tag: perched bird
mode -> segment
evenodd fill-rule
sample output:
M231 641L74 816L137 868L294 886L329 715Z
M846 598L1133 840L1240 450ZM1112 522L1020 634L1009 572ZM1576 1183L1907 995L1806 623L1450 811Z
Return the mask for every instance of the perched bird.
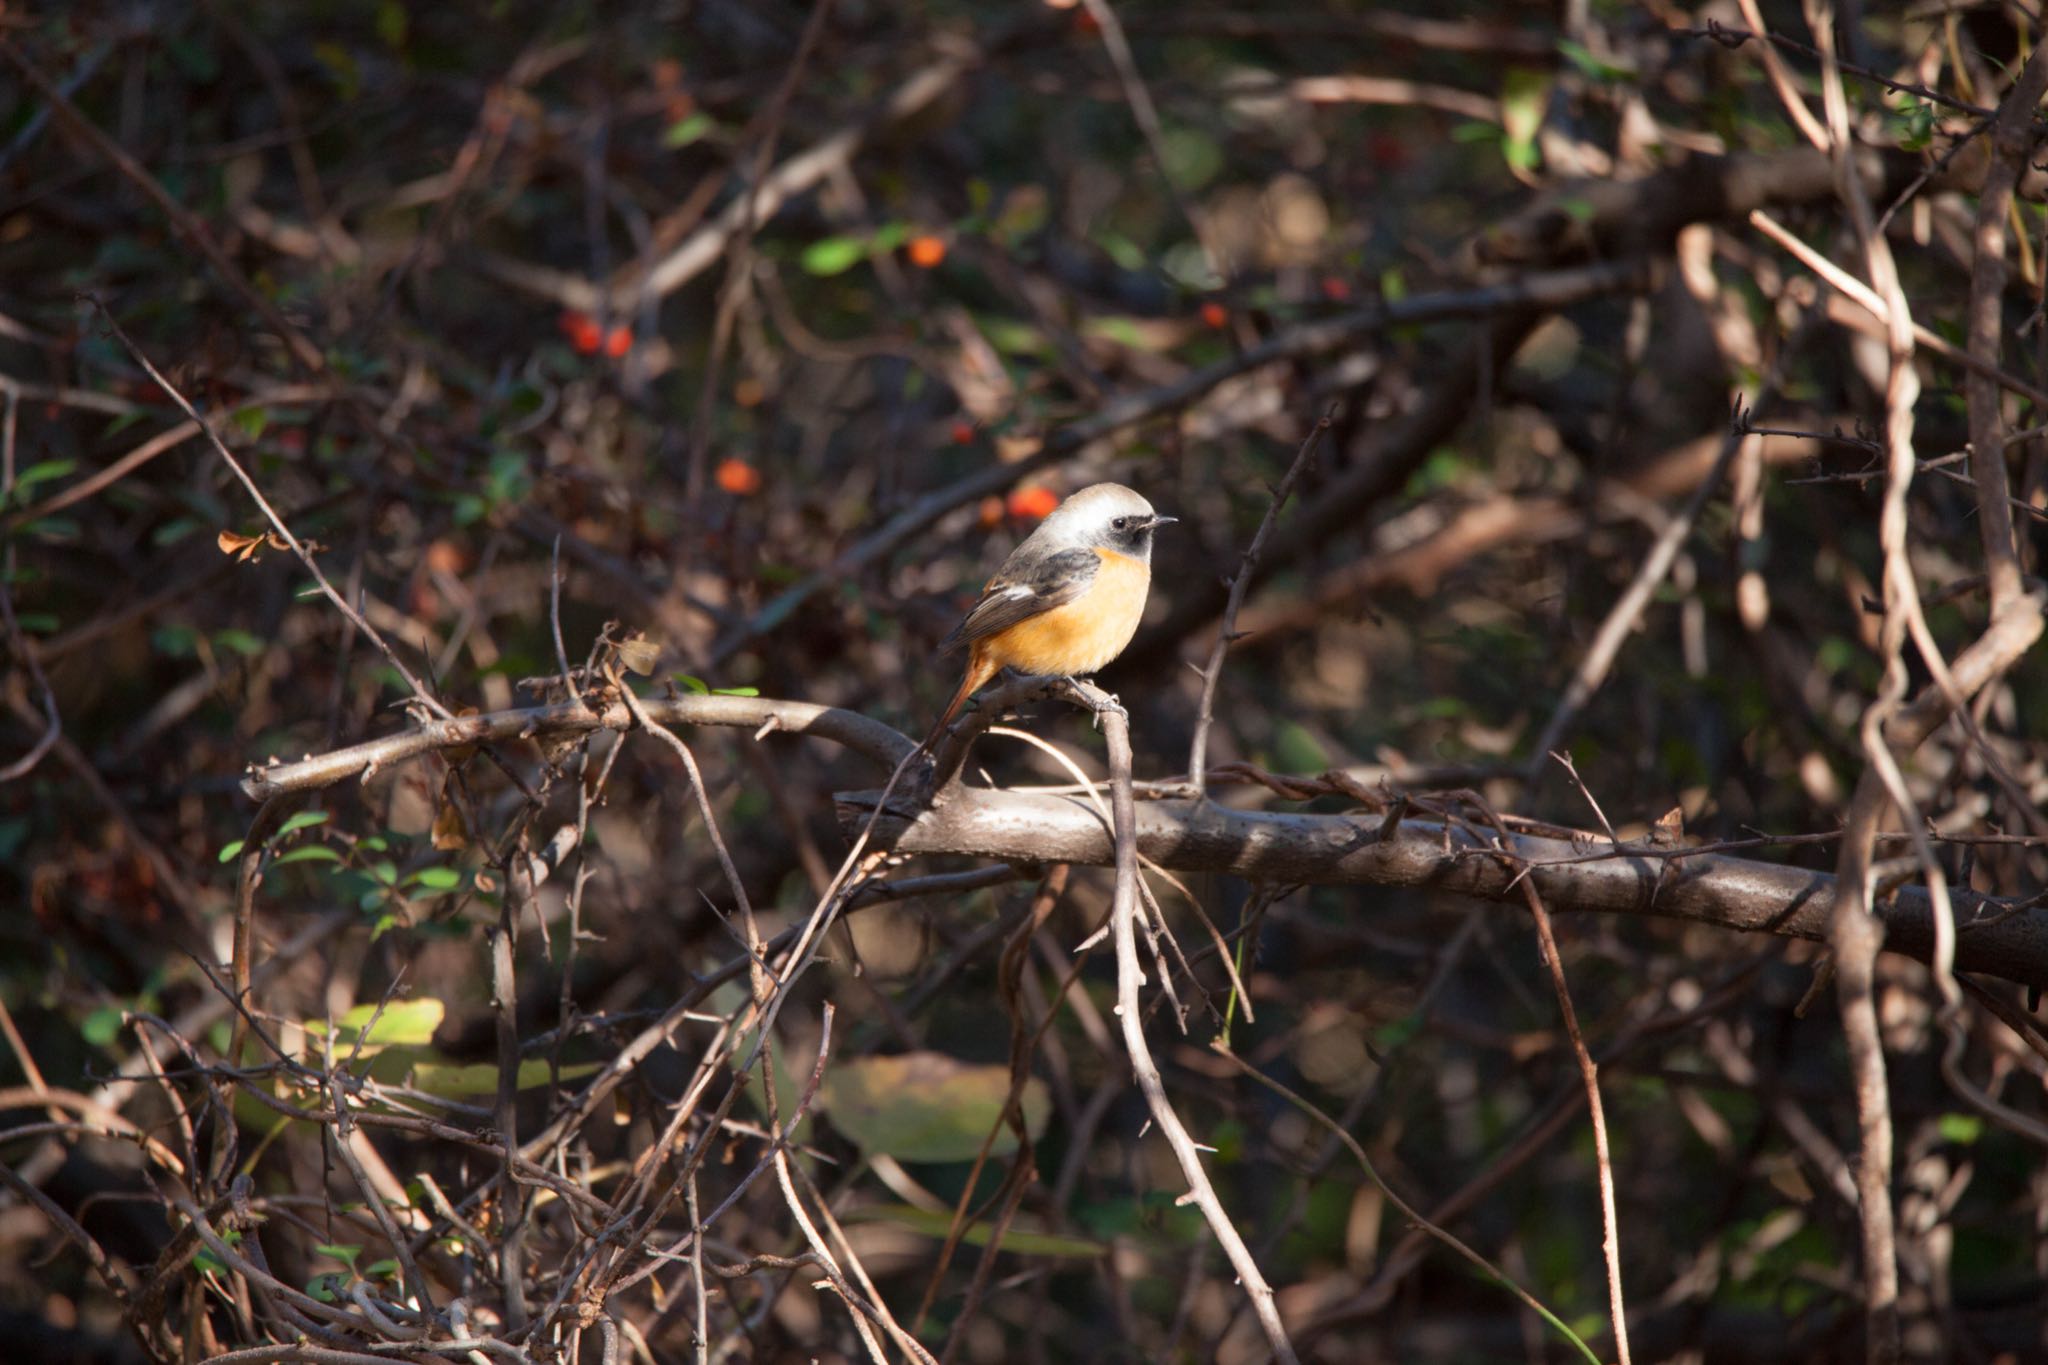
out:
M1113 660L1129 644L1141 619L1149 587L1153 530L1177 519L1157 514L1145 498L1123 485L1104 483L1085 488L1066 499L1016 548L986 586L980 599L942 643L942 653L966 646L969 660L960 687L926 741L927 747L946 729L968 697L1006 666L1026 674L1071 678L1091 674Z

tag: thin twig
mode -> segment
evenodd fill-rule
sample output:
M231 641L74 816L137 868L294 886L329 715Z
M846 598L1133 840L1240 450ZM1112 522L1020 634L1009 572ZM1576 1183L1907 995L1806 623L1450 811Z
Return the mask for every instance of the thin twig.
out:
M1237 1274L1277 1360L1284 1365L1297 1365L1298 1359L1279 1314L1274 1294L1207 1176L1198 1148L1173 1108L1161 1074L1144 1037L1140 988L1144 978L1136 943L1137 901L1137 848L1136 807L1131 785L1132 756L1127 715L1105 694L1088 684L1074 683L1073 693L1100 718L1108 751L1114 830L1115 878L1111 912L1118 972L1117 1011L1133 1071L1152 1117L1174 1153L1190 1186L1188 1197L1196 1203Z
M1530 913L1585 1090L1594 1145L1603 1224L1603 1256L1607 1273L1610 1315L1619 1365L1630 1365L1631 1359L1623 1285L1618 1213L1608 1133L1598 1076L1598 1067L1581 1032L1549 914L1532 877L1518 879L1523 898ZM1477 808L1505 843L1509 831L1477 792L1467 792L1460 794Z
M1264 547L1298 481L1313 464L1320 441L1332 426L1338 409L1334 404L1313 426L1279 484L1273 488L1269 505L1231 580L1228 599L1207 663L1202 671L1203 682L1188 760L1188 793L1199 800L1204 790L1208 734L1213 721L1214 703L1225 655L1234 638L1235 622Z
M1513 1278L1460 1239L1419 1212L1388 1184L1358 1140L1339 1122L1309 1100L1258 1070L1221 1041L1211 1043L1211 1048L1249 1078L1285 1100L1328 1131L1354 1157L1366 1175L1395 1208L1414 1225L1467 1260L1483 1274L1501 1284L1570 1343L1593 1365L1601 1365L1601 1360L1583 1339Z
M86 295L117 339L157 386L188 418L199 424L217 454L244 487L272 527L311 574L322 592L354 628L372 642L424 706L436 715L446 719L452 715L405 665L392 647L329 580L308 548L300 542L251 476L222 441L212 423L203 418L194 405L155 366L144 351L125 332L100 297Z
M762 114L756 120L761 127L745 187L738 200L739 220L725 247L726 275L720 286L698 394L689 430L684 486L686 505L695 510L704 491L705 473L721 377L739 311L753 279L753 240L760 223L760 198L769 172L788 107L820 38L833 0L814 0L790 62Z
M1569 726L1605 680L1620 649L1665 578L1710 498L1718 491L1743 442L1758 439L1748 431L1748 420L1757 408L1774 400L1787 358L1795 346L1787 342L1748 409L1738 403L1731 416L1729 428L1712 469L1657 538L1630 583L1611 608L1579 662L1532 749L1523 773L1525 785L1532 792L1540 781L1551 753L1558 749Z
M29 60L13 38L0 38L0 53L57 113L63 123L120 173L163 213L175 229L198 250L220 277L260 319L276 333L298 365L317 375L327 368L324 355L226 255L203 220L171 196L158 179L113 138L84 115L68 96Z
M1758 208L1748 215L1749 223L1784 248L1847 300L1882 325L1886 315L1884 303L1872 289L1775 221L1768 212ZM2048 390L1999 368L1995 362L1955 344L1917 322L1911 325L1915 345L1972 374L1992 379L2000 387L2048 408ZM1849 322L1853 315L1834 316L1834 321Z
M1087 12L1095 20L1104 49L1108 54L1132 116L1152 155L1154 170L1184 220L1188 223L1213 277L1213 287L1227 287L1231 278L1230 264L1212 230L1173 174L1173 160L1154 104L1119 19L1108 0L1082 0Z

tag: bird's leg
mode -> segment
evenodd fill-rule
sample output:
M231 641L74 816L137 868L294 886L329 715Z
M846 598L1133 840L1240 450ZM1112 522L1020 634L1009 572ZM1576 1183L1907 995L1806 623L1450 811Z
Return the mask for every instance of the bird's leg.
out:
M1067 675L1062 680L1072 688L1072 696L1093 713L1093 726L1099 730L1101 715L1112 712L1128 716L1117 695L1103 692L1090 681Z

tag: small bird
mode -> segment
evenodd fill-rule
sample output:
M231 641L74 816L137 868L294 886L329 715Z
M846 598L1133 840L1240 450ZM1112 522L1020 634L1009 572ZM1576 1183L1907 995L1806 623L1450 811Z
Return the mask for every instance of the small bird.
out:
M1130 642L1142 617L1149 587L1153 530L1178 519L1157 514L1147 500L1122 484L1100 483L1078 491L1059 505L1012 553L986 586L980 599L941 644L942 653L966 646L969 660L960 687L925 743L928 747L945 730L969 696L1007 666L1025 674L1071 678L1094 673L1118 656Z

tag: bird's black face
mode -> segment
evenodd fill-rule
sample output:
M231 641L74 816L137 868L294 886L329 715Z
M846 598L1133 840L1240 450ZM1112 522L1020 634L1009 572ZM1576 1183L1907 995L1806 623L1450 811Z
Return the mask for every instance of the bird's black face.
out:
M1111 548L1137 558L1149 559L1153 533L1157 527L1175 522L1176 518L1147 513L1115 516L1110 523L1107 538Z

